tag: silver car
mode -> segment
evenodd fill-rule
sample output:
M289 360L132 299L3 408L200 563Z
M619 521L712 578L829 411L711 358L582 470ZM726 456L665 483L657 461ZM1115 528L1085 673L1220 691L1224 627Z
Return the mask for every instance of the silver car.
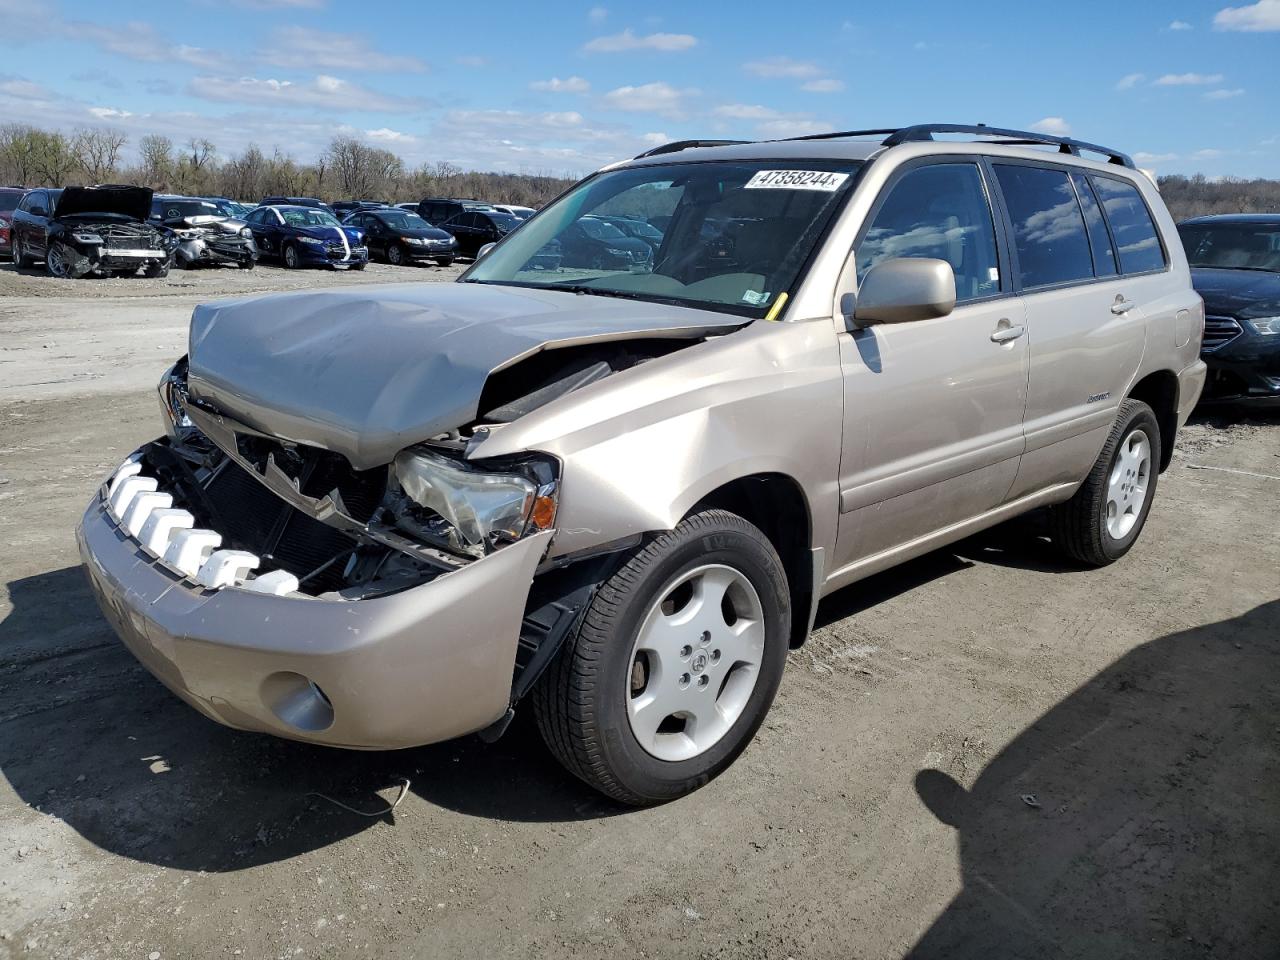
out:
M617 800L640 805L675 799L720 774L749 743L774 699L788 651L806 642L821 596L1033 508L1049 507L1054 540L1080 566L1107 565L1132 548L1206 372L1198 357L1204 314L1173 224L1152 181L1116 150L1021 131L935 125L758 143L675 143L592 174L484 255L455 285L410 284L287 294L201 305L192 317L189 350L159 384L166 435L134 452L100 487L78 528L82 556L104 612L129 648L171 690L209 717L234 727L347 748L396 749L478 732L493 738L528 700L550 750L575 775ZM650 259L552 267L546 255L582 217L642 219L662 234Z

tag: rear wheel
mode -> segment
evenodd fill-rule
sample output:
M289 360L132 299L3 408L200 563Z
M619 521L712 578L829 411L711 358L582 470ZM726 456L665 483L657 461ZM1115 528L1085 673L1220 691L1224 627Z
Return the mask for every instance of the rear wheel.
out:
M535 688L534 705L539 728L548 747L566 768L594 788L622 802L639 805L670 801L703 785L727 768L749 743L773 701L787 655L791 612L787 583L780 559L766 537L744 519L720 509L694 515L641 549L601 586L576 633L569 638Z
M26 269L32 267L36 260L27 251L25 245L20 238L15 235L13 238L13 257L16 267L20 269Z
M1117 417L1107 441L1087 479L1071 499L1054 507L1051 512L1051 535L1056 544L1073 559L1090 566L1105 566L1126 554L1136 541L1146 521L1155 493L1161 459L1161 436L1153 410L1147 404L1134 400L1126 400L1121 403Z

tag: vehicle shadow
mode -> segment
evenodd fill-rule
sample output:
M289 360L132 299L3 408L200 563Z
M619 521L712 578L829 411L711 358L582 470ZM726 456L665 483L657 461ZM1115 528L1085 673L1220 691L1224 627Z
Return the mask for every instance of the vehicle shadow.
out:
M190 870L229 871L281 860L328 845L398 814L360 817L325 798L373 813L386 809L403 778L411 781L411 791L432 804L498 820L569 821L625 812L563 771L545 751L526 709L498 743L486 744L474 737L428 747L390 752L361 752L320 747L227 729L197 714L145 671L118 641L100 614L80 568L69 567L7 584L12 609L0 623L0 774L24 803L61 820L102 849L137 860Z
M1271 601L1239 617L1162 637L1136 648L1090 680L1025 730L983 770L969 791L938 770L921 770L914 779L918 797L939 820L956 828L964 889L908 954L912 958L975 958L1280 957L1280 724L1280 601Z

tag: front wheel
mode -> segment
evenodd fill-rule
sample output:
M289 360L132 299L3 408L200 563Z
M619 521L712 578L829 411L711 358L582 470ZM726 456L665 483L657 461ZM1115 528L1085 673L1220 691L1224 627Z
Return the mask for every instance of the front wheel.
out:
M146 265L143 269L143 276L147 278L156 279L167 277L170 271L172 263L172 259L166 259L161 261L154 261Z
M599 791L627 804L642 805L669 801L697 789L725 770L750 742L774 699L787 654L791 614L788 585L781 561L768 539L745 519L720 509L694 515L642 547L600 587L577 631L568 639L534 689L534 707L540 732L551 751L568 770Z
M1112 430L1087 479L1071 499L1052 508L1050 519L1052 539L1069 557L1089 566L1102 567L1122 557L1135 543L1146 521L1155 493L1161 460L1161 438L1158 423L1152 409L1141 401L1125 400L1121 404Z
M386 253L388 263L397 266L403 265L406 259L405 253L402 247L398 244L393 243L388 246Z
M286 269L298 269L300 266L300 255L295 244L289 244L284 247L282 255L283 265Z

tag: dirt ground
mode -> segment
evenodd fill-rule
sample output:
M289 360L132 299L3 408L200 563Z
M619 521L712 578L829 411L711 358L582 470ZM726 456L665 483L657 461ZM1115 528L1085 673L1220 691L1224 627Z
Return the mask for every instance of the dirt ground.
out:
M5 268L0 269L0 844L0 958L409 957L957 958L1260 958L1280 955L1280 417L1198 418L1185 432L1139 545L1106 571L1080 571L1058 560L1031 516L838 593L822 604L816 635L792 656L777 703L756 740L730 772L692 796L656 810L619 809L559 771L524 715L496 745L472 739L387 755L342 752L226 730L196 715L143 671L107 630L78 568L72 530L94 486L117 460L159 430L152 383L183 347L187 314L198 299L290 285L444 279L457 271L372 267L363 274L175 273L166 281L54 281ZM394 814L378 816L405 778L412 783Z

